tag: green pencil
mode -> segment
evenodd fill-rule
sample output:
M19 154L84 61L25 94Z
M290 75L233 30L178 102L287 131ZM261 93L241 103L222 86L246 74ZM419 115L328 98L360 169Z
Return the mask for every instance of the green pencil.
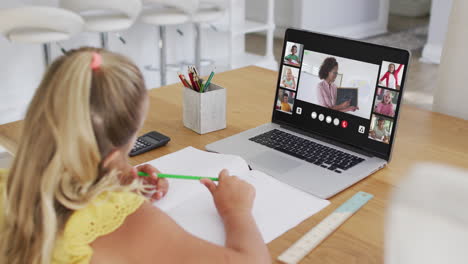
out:
M212 79L213 79L215 73L213 72L215 71L212 71L208 79L205 83L203 87L203 92L205 92L210 84Z
M157 178L168 178L179 179L196 180L205 179L203 178L209 179L213 181L218 181L218 178L210 177L191 176L177 175L160 173L156 175L159 177ZM138 176L147 177L149 177L149 174L140 171L139 173L138 171Z

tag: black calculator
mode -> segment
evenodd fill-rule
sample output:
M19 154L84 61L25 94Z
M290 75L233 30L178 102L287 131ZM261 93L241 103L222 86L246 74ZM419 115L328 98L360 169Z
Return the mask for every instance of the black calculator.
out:
M170 138L166 136L155 131L153 131L141 136L137 139L135 144L129 155L131 157L141 154L162 146L166 145L170 140Z

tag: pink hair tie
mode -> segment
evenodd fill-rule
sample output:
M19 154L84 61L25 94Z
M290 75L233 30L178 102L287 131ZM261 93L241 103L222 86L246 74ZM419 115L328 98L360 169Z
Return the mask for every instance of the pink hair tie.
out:
M93 52L93 55L91 64L91 68L92 70L96 70L99 69L102 64L102 57L99 53L95 52Z

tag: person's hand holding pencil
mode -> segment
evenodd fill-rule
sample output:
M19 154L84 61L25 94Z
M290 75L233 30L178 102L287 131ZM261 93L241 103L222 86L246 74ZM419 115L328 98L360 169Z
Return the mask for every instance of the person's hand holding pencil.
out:
M143 180L145 184L151 186L151 188L146 190L148 193L152 193L150 198L152 202L159 200L164 197L167 193L169 188L169 181L165 178L160 178L157 176L160 172L159 170L149 164L144 164L133 168L132 174L134 178L139 178ZM146 175L146 177L139 177L142 173Z
M219 173L219 182L217 185L211 180L207 178L200 179L200 182L205 185L212 195L215 204L219 214L224 220L230 216L241 214L251 214L255 197L255 188L250 184L242 180L235 176L230 176L228 171L225 169Z

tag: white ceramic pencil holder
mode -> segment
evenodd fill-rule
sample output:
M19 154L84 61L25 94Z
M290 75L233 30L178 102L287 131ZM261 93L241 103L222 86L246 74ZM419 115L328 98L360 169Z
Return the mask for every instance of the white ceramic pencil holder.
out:
M203 134L219 130L226 128L226 89L215 84L211 83L205 93L200 93L188 88L183 88L183 120L184 126L200 134Z

